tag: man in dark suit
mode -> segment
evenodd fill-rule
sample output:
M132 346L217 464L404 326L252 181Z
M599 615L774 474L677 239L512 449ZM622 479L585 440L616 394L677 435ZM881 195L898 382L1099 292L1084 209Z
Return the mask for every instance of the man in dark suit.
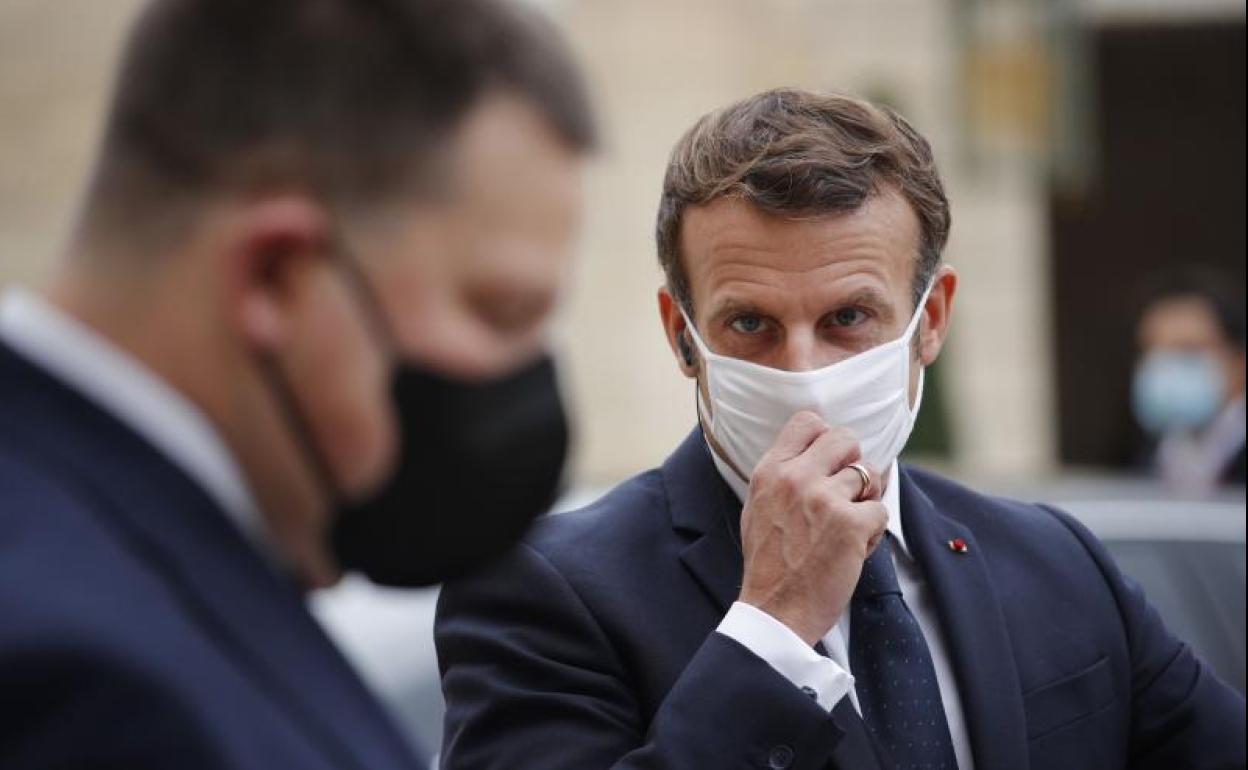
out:
M305 590L333 582L345 568L401 583L420 583L468 568L543 508L558 476L567 436L543 344L543 328L570 253L583 155L592 138L586 102L567 53L539 20L494 0L159 0L147 6L127 46L97 164L65 258L45 293L13 288L0 295L0 768L385 770L419 767L415 753L306 610ZM520 480L489 453L524 446ZM473 528L472 543L456 537L461 519ZM501 488L507 497L477 492L464 484Z
M934 361L947 335L957 276L940 258L951 219L928 144L901 116L853 98L781 90L760 94L706 116L678 143L668 167L659 213L658 247L668 284L658 293L661 318L677 364L695 382L700 424L662 466L629 480L583 511L547 518L495 569L443 587L436 630L447 710L443 765L449 769L669 768L1082 770L1244 767L1244 700L1220 681L1174 636L1088 531L1060 511L988 497L896 461L919 407L923 369Z

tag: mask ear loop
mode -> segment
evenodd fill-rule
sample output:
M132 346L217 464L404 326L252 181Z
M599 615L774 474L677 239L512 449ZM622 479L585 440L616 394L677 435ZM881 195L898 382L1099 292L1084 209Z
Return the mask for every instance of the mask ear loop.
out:
M742 482L748 485L751 481L740 469L735 462L724 453L718 449L718 442L711 427L713 420L708 414L697 383L695 381L695 405L702 430L711 451L715 453Z
M298 405L297 395L273 354L266 351L259 354L258 360L262 376L268 383L279 410L315 479L315 483L320 487L323 497L332 508L341 498L330 464L317 443L313 429L303 410Z
M695 326L683 307L679 309L685 321L688 333L699 353L705 359L715 355L704 342L698 333Z
M395 358L399 357L400 348L397 337L383 310L381 300L340 231L336 230L330 236L328 244L333 254L338 256L333 260L345 276L358 296L363 300L360 304L364 307L370 329L388 354Z
M701 396L700 380L695 377L694 387L695 391L695 409L704 432L710 435L713 422ZM694 340L694 344L697 348L702 360L706 360L703 350L703 346L690 318L682 306L680 312L686 325L682 333L688 332L688 337ZM694 362L692 352L688 342L683 338L678 338L678 345L684 361L687 366L693 366Z
M265 351L258 355L260 371L267 382L285 422L292 434L325 499L332 508L343 500L335 480L331 465L321 449L305 412L299 405L297 394L273 353ZM337 257L333 258L357 294L364 299L362 303L370 330L391 356L397 349L394 336L382 313L379 299L354 258L343 237L335 230L327 240L327 248Z
M925 371L926 367L921 367L917 384L914 404L910 409L912 422L917 421L918 415L923 399L925 383Z
M935 285L934 278L928 285L921 296L916 306L916 308L902 336L912 341L917 334L921 326L921 321L924 315L926 304Z
M715 453L742 482L748 485L750 480L741 470L734 461L718 448L718 442L712 429L714 421L708 407L703 399L699 381L695 380L695 407L704 436L708 441L711 451ZM711 356L710 351L700 337L687 313L682 307L680 311L686 322L686 328L694 341L703 362L703 371L706 372L706 363Z
M927 301L935 284L934 278L923 292L905 332L903 332L902 338L907 340L907 346L911 348L917 359L918 338L921 327ZM920 372L918 386L914 405L911 407L912 419L917 419L918 410L922 400L926 366L920 364ZM909 382L909 366L910 358L907 358L907 375L905 385L908 392ZM909 400L907 392L907 405Z

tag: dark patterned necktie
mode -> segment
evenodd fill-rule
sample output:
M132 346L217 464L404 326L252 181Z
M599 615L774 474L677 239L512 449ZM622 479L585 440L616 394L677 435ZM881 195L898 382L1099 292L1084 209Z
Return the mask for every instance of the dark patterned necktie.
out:
M919 626L902 598L891 556L891 544L887 536L866 562L851 603L850 632L850 663L863 719L870 732L893 759L897 770L957 770L956 760L931 657Z

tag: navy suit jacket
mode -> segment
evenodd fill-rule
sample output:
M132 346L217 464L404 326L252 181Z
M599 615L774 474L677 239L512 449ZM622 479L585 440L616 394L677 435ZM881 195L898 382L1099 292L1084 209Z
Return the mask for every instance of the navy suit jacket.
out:
M594 768L663 768L670 770L769 768L868 770L890 766L845 698L830 715L746 648L713 631L739 591L743 562L735 541L741 507L713 466L700 432L696 430L660 468L635 477L582 511L545 518L524 543L491 571L445 586L439 604L436 637L447 705L443 766L457 770L582 770ZM906 467L899 477L904 532L934 596L960 689L976 770L1187 770L1245 767L1245 713L1243 697L1219 681L1163 624L1133 583L1123 577L1094 537L1070 517L1051 509L985 497L928 473ZM947 542L965 539L967 553L954 553Z
M0 769L9 770L61 769L174 770L399 770L418 766L410 748L308 612L300 589L264 560L198 486L128 428L0 344Z

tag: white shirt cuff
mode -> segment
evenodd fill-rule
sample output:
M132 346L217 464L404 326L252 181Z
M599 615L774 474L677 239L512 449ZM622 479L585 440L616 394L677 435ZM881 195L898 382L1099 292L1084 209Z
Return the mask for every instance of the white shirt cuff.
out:
M818 702L828 712L850 692L854 684L853 676L833 660L818 653L785 625L760 609L742 602L734 602L716 630L741 644Z

